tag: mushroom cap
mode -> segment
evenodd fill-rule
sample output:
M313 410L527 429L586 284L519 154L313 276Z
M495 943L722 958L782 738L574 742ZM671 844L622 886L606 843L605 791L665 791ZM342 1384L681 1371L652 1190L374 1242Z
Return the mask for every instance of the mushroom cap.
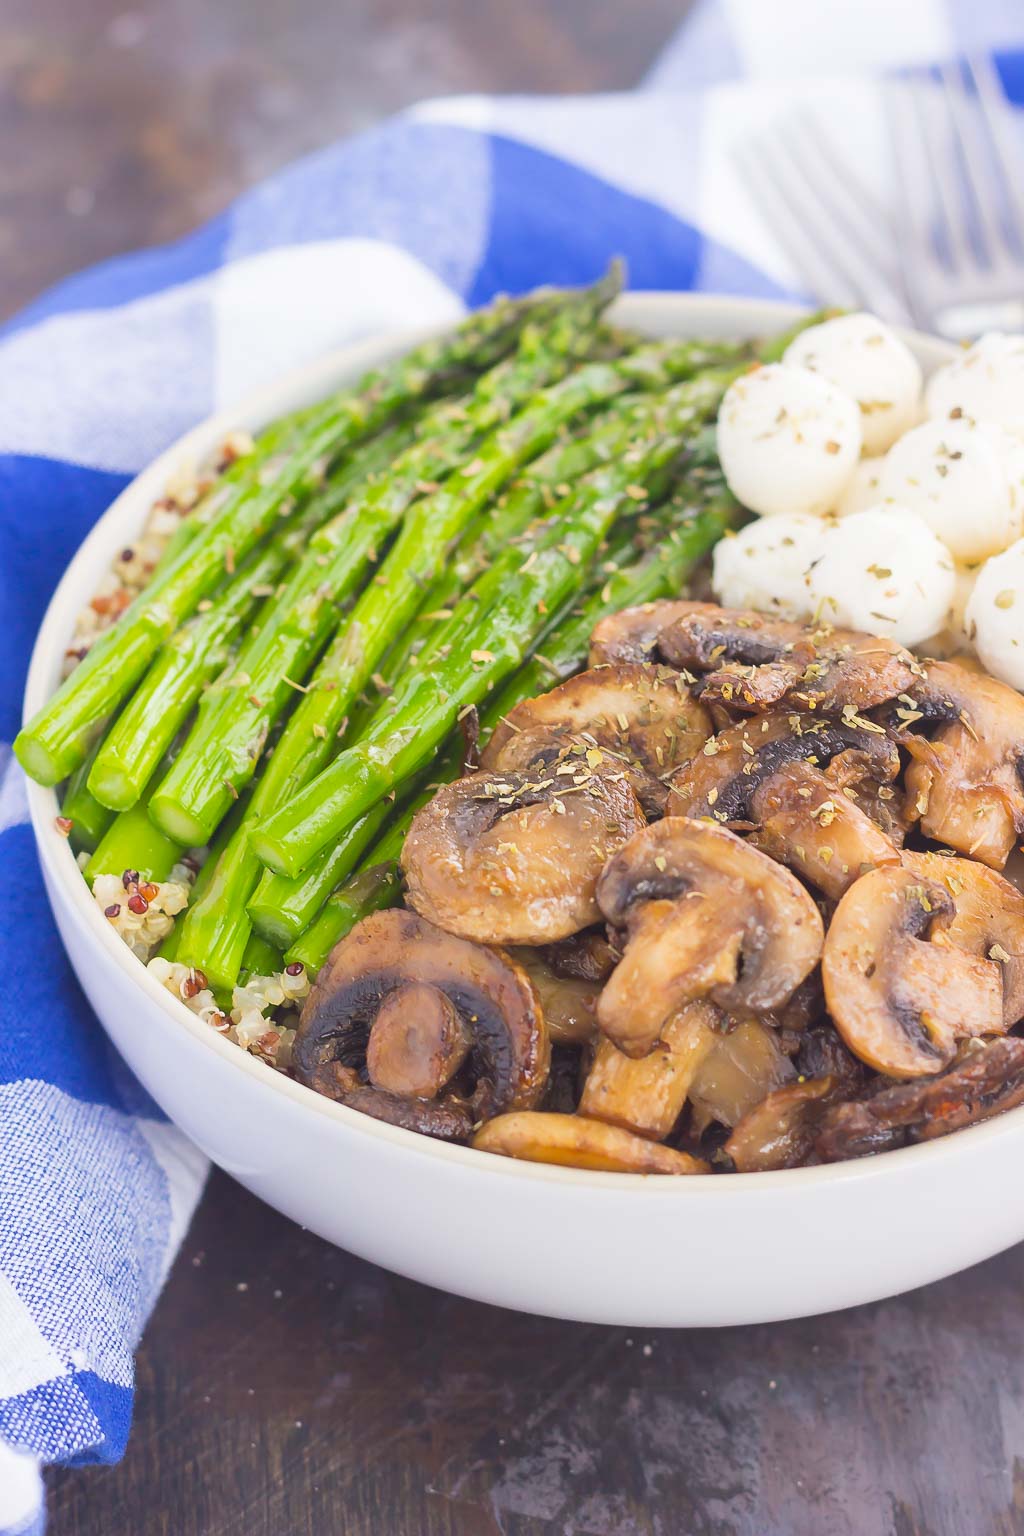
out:
M972 1042L961 1060L942 1074L893 1085L865 1099L834 1105L823 1115L814 1147L822 1161L831 1162L884 1151L910 1142L928 1141L990 1118L1024 1103L1024 1039L1006 1037L985 1042Z
M999 870L1004 866L1018 836L1024 831L1024 785L1020 776L1024 756L1024 697L1008 686L959 662L930 662L924 679L910 692L925 722L940 721L932 740L907 732L901 740L913 759L905 773L909 808L920 817L921 830L928 836Z
M853 724L808 713L776 712L752 718L718 732L692 761L673 774L671 784L681 806L689 817L712 819L721 824L753 822L752 798L760 786L791 762L805 761L822 768L841 755L859 753L859 759L846 758L847 765L863 776L886 784L897 776L900 766L899 752L881 727L865 721Z
M952 1062L959 1041L970 1036L1004 1032L1002 969L997 962L960 948L949 931L956 909L947 886L903 865L873 870L856 881L839 901L825 940L822 969L827 1004L838 1031L852 1052L877 1071L899 1079L933 1074Z
M731 1159L737 1172L761 1172L796 1167L806 1163L813 1151L816 1131L827 1106L839 1096L840 1086L837 1078L827 1075L816 1079L804 1079L776 1088L743 1116L726 1142L724 1150Z
M304 1005L294 1045L293 1059L297 1078L322 1094L394 1121L392 1100L398 1098L403 1118L397 1122L437 1135L434 1123L441 1108L450 1113L452 1106L384 1093L363 1085L358 1074L364 1066L370 1032L382 1007L396 990L414 984L441 992L472 1036L471 1056L477 1069L476 1108L490 1114L534 1105L544 1090L551 1054L544 1020L529 978L507 955L466 941L436 928L411 911L387 910L363 919L333 949ZM376 1109L368 1107L376 1093ZM459 1122L466 1131L464 1111Z
M802 625L753 611L719 609L703 603L676 618L659 633L658 650L672 665L706 674L696 688L705 702L721 702L734 709L757 712L784 706L830 714L867 711L895 697L913 684L921 669L909 652L891 640L853 630L836 629L826 624Z
M489 1121L475 1134L472 1144L476 1149L527 1160L600 1171L671 1175L705 1174L711 1172L708 1164L687 1154L634 1134L622 1128L574 1114L535 1112L505 1114Z
M788 871L723 827L683 817L669 817L638 832L607 864L598 883L597 897L607 921L628 931L624 954L603 991L597 1012L602 1029L627 1055L644 1055L653 1047L666 1019L689 1002L707 996L725 1011L762 1012L782 1006L813 969L822 952L823 921L810 895Z
M632 789L621 774L587 766L585 757L560 764L550 772L476 773L442 788L414 817L402 854L409 904L419 913L449 932L484 943L545 944L568 936L601 920L594 889L606 860L646 822Z
M650 811L663 810L665 795L660 783L662 777L695 756L714 729L707 709L694 699L679 672L661 665L621 663L583 671L542 696L520 703L497 725L481 757L482 768L492 771L524 769L532 762L531 753L544 748L551 732L561 732L609 757L612 765L629 773L641 803ZM661 803L648 805L646 796L652 788Z
M848 796L836 789L824 773L803 760L789 763L762 783L750 798L750 811L758 826L753 840L763 852L795 869L799 874L831 900L837 900L866 869L900 862L900 851L882 829Z
M953 901L954 911L944 933L948 940L968 953L996 961L1001 966L1003 1013L1006 1028L1011 1027L1024 1016L1024 894L1006 878L977 861L940 854L907 851L903 855L903 864L920 878L935 881L945 886Z
M659 653L659 636L673 621L699 609L717 610L716 604L664 599L621 610L600 620L592 632L588 664L590 668L619 663L648 663L663 659Z

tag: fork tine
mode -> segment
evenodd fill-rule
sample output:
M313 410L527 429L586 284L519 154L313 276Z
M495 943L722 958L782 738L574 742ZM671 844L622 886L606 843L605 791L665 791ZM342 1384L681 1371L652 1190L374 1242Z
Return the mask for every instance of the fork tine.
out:
M799 201L794 202L791 188L779 174L777 163L767 154L762 143L755 147L741 144L734 155L736 165L753 199L761 210L766 223L776 236L811 293L819 300L844 305L860 305L860 295L850 287L841 272L837 270L808 232L813 227Z
M950 62L941 68L940 77L952 125L967 174L970 198L981 238L992 265L999 263L1004 252L1009 248L999 211L1005 200L999 163L983 143L978 104L968 96L961 66Z
M852 190L846 169L824 148L820 127L808 113L782 124L776 138L819 210L818 234L831 248L867 307L889 319L906 320L909 313L901 280L894 266L888 216L865 191L862 203Z
M1019 174L1021 152L1019 144L1015 144L1010 136L1007 101L995 66L989 56L972 56L967 59L968 74L974 86L979 106L1004 184L1007 211L1019 257L1024 257L1024 193L1021 189Z
M956 135L946 96L941 83L929 78L915 80L910 87L917 115L931 182L937 194L943 224L942 243L948 256L948 267L954 274L977 266L977 258L967 234L970 211L965 201L962 172L956 149Z
M923 140L921 118L912 99L910 82L905 79L884 82L883 97L889 124L900 194L895 203L896 228L904 270L914 272L914 283L910 293L911 306L919 324L927 325L931 317L935 286L946 278L946 273L936 254L932 224L931 172L927 148Z

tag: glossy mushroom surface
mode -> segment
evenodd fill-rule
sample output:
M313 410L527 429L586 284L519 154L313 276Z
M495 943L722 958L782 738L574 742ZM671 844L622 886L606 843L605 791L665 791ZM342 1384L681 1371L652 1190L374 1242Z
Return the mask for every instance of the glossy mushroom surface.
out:
M545 694L520 704L498 723L481 757L481 767L488 771L521 770L540 760L552 765L550 748L554 732L555 740L580 742L587 748L587 760L603 761L625 773L647 814L663 813L668 793L663 782L674 770L691 759L714 732L710 713L693 696L679 673L667 667L644 664L618 664L587 670Z
M610 1172L685 1176L711 1172L706 1162L616 1126L575 1114L555 1114L528 1112L501 1116L491 1120L475 1134L472 1145L479 1150L545 1163Z
M733 709L758 712L783 707L837 715L849 710L861 713L883 704L911 686L922 670L908 651L891 640L823 625L800 625L750 611L719 609L700 603L675 618L658 635L658 653L673 665L703 674L696 691L707 702L719 702Z
M609 857L646 823L640 807L624 775L592 768L583 757L572 757L549 772L541 764L535 773L481 771L442 788L413 820L402 854L408 902L421 915L451 933L483 943L548 944L592 925L602 917L595 896L597 880Z
M853 884L836 907L825 941L822 970L828 1010L850 1051L873 1069L890 1077L907 1078L934 1074L950 1064L960 1041L975 1035L1003 1034L1005 1027L1001 962L959 946L951 930L956 917L955 900L945 884L903 865L870 871Z
M929 663L924 678L910 691L912 708L903 712L904 744L913 759L906 773L909 806L926 836L1001 871L1017 839L1024 833L1024 783L1020 774L1024 760L1024 698L1009 686L957 662ZM930 738L922 732L935 721L937 726Z
M848 794L836 789L825 773L805 761L794 761L763 781L750 798L750 816L757 826L752 838L761 850L791 868L829 899L837 901L855 880L872 868L900 864L900 849Z
M627 932L623 957L607 983L597 1011L603 1031L627 1054L641 1056L654 1047L666 1019L685 1004L705 996L725 1010L764 1011L782 1006L809 974L822 953L823 921L810 895L790 872L723 827L682 817L669 817L644 829L608 861L598 883L597 898L608 923Z
M294 1047L295 1072L299 1079L327 1096L428 1134L466 1135L473 1118L534 1105L545 1089L551 1051L542 1012L528 976L507 956L443 932L409 911L381 911L363 921L333 949L304 1005ZM467 1086L472 1115L450 1083L467 1058L475 1080ZM376 1050L372 1039L380 1022L388 1038L382 1050ZM401 1029L406 1011L411 1015L408 1030ZM376 1069L377 1083L363 1080Z

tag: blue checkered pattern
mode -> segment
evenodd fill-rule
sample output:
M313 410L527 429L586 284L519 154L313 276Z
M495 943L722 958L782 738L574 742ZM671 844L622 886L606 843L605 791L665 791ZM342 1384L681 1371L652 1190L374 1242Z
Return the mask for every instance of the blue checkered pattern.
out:
M737 184L728 153L730 134L815 90L840 58L844 75L828 83L838 138L873 112L880 70L983 45L996 54L1009 95L1024 106L1024 26L1018 0L836 0L704 0L640 93L592 98L463 98L431 103L299 163L242 197L229 211L178 245L117 260L64 282L15 319L0 337L0 597L5 643L0 653L0 972L5 979L0 1027L0 1536L41 1531L40 1462L116 1460L123 1452L132 1413L132 1353L203 1184L205 1164L114 1059L77 986L50 920L27 819L23 780L10 752L31 644L57 577L90 526L133 475L186 428L288 367L345 342L390 328L450 321L499 291L593 280L614 253L626 256L632 286L770 295L798 292L799 282ZM844 146L884 193L886 166L872 163L870 142Z

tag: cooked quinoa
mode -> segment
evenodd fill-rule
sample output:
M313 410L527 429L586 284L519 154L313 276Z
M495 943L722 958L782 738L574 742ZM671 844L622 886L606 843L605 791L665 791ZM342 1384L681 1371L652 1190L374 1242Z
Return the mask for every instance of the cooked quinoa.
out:
M298 1018L298 1008L309 992L311 984L303 966L291 966L270 976L253 975L243 984L233 987L230 1014L222 1010L202 971L158 956L149 961L148 970L166 989L199 1017L233 1042L279 1070L288 1071Z
M255 442L249 433L236 431L227 435L207 465L182 464L172 476L162 497L154 504L138 537L122 549L101 581L93 597L78 614L71 641L65 653L62 675L68 676L99 636L114 624L131 602L148 583L171 537L229 466L252 450Z

